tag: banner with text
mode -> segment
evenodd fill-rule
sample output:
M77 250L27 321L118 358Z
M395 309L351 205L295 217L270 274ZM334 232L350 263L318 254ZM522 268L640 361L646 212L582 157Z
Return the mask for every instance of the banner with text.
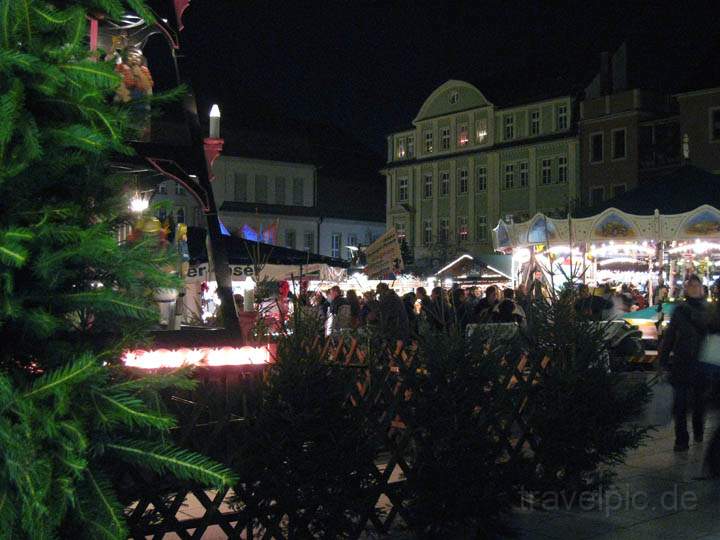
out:
M391 228L368 247L366 251L367 264L365 271L369 278L373 278L380 279L401 273L404 267L400 247L395 229Z

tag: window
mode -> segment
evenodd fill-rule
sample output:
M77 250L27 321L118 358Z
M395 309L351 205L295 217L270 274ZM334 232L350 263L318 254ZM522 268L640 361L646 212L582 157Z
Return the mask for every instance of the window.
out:
M396 153L397 157L401 159L405 158L406 155L405 142L403 138L398 138L396 141Z
M520 187L528 187L528 179L529 175L528 166L528 162L519 162L519 173Z
M541 181L542 185L548 185L552 183L552 159L543 159L541 162Z
M303 249L307 251L314 251L314 235L313 231L305 231L303 239Z
M440 196L447 196L449 193L449 172L445 171L440 173L441 178L440 179Z
M469 134L467 125L460 125L458 128L458 146L466 146L469 142Z
M407 157L409 158L413 158L415 153L414 146L414 137L408 137L406 142L407 148Z
M485 143L487 139L487 119L481 119L476 121L476 142L479 144Z
M341 234L337 233L333 233L331 236L331 257L336 258L340 258L341 250Z
M709 132L711 141L720 141L720 108L715 108L710 110L710 121Z
M458 188L459 194L467 194L468 190L468 169L458 169Z
M398 239L401 240L406 238L406 226L405 222L396 222L394 228L395 228Z
M591 188L590 195L590 204L593 206L598 205L603 202L604 196L604 187L600 186L600 187Z
M175 218L176 223L184 223L186 222L185 213L185 209L182 207L176 209Z
M285 232L285 247L293 249L295 249L296 243L296 235L295 230L291 229L287 229Z
M165 220L167 216L167 210L163 207L162 207L158 209L158 213L157 215L158 219L162 222L165 221Z
M478 216L477 227L477 241L480 243L487 243L487 220L486 216Z
M457 104L459 100L459 95L458 91L453 91L450 93L449 102L452 104Z
M603 161L603 133L594 133L590 135L590 163L599 163Z
M485 191L487 190L487 169L485 166L481 166L476 169L477 189L478 192Z
M424 174L423 193L423 197L427 199L432 198L433 188L433 179L432 174Z
M448 127L444 127L442 128L441 129L441 150L446 150L450 149L450 128Z
M202 211L200 207L195 207L195 225L198 226L202 224L204 217L203 211Z
M514 118L511 114L504 117L504 140L510 140L514 138Z
M514 164L505 164L505 174L504 178L505 182L505 189L510 189L514 188Z
M626 185L624 184L617 184L612 187L612 197L616 197L625 193L626 189Z
M458 222L457 228L458 234L458 241L461 243L467 241L468 237L468 221L466 216L460 216L457 218Z
M612 160L624 159L626 156L626 132L625 127L621 129L617 129L612 131Z
M286 188L286 179L283 177L275 177L275 200L276 204L282 205L286 205L286 198L285 194Z
M563 156L558 157L558 183L567 183L568 179L568 170L567 157Z
M234 200L240 202L244 202L248 200L247 193L247 174L243 173L234 173Z
M185 191L183 187L179 182L175 182L175 194L178 195L184 195L185 193Z
M557 110L557 130L564 130L568 128L568 112L567 105L558 105Z
M424 135L425 145L425 152L429 153L433 152L433 135L432 131L425 131Z
M447 242L449 239L449 218L440 218L440 226L439 230L438 239L441 242Z
M408 199L408 178L399 178L398 183L398 202L406 202Z
M353 233L349 233L347 237L347 241L346 245L348 246L352 246L357 247L358 243L357 239L357 235Z
M423 245L428 246L432 244L432 220L424 220L423 225Z
M689 136L687 133L683 135L682 140L682 148L683 158L687 160L690 158L690 141Z
M167 191L167 186L166 182L161 182L158 186L158 194L167 194L168 190Z
M268 185L267 176L263 175L255 175L255 202L262 203L266 203L268 199Z
M532 110L530 114L530 121L529 132L531 136L535 136L540 134L540 110Z
M304 205L304 182L302 178L293 178L293 205Z

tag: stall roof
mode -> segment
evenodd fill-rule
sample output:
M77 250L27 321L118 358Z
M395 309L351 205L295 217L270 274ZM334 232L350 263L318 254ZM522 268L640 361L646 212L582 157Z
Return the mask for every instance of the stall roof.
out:
M442 268L436 274L437 276L448 275L459 275L464 274L471 275L482 276L488 273L494 273L499 274L511 279L512 271L512 259L509 255L485 254L478 257L474 257L468 254L465 254L452 261Z
M597 215L609 208L615 208L634 215L653 215L656 209L662 214L679 214L691 211L703 205L709 205L720 209L720 176L711 173L691 165L685 165L672 172L647 181L638 187L606 201L597 206L581 209L575 213L574 217L582 218Z
M300 250L243 239L235 236L224 236L227 253L230 264L253 264L253 256L257 253L262 261L269 264L288 265L323 264L338 268L345 268L349 267L349 262ZM188 227L188 248L191 261L199 262L208 260L206 241L206 230L199 227Z

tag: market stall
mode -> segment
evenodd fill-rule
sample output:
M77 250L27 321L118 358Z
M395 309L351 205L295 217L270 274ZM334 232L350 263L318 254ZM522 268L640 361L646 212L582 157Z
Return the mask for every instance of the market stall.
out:
M651 291L661 276L670 284L670 296L677 294L686 274L692 272L699 274L706 285L710 286L720 276L720 210L708 205L703 205L690 211L677 214L662 214L657 210L651 215L630 214L614 208L609 208L596 215L582 218L554 219L538 214L528 221L516 224L500 221L493 232L495 250L513 256L513 280L523 282L539 270L555 288L570 280L592 284L613 283L633 283Z

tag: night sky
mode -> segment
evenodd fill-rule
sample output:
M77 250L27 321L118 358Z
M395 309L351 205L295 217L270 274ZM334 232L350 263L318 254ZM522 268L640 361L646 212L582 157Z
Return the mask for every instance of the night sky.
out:
M658 57L673 57L674 64L719 59L720 11L716 3L675 3L623 1L609 2L483 1L467 2L383 2L353 1L319 2L240 0L192 0L185 16L184 46L190 55L191 77L201 112L214 102L221 104L225 121L248 126L282 126L282 117L336 123L378 152L383 152L385 134L408 126L427 95L448 78L513 80L518 85L541 74L568 75L581 81L593 74L600 51L615 48L626 36L658 48Z

